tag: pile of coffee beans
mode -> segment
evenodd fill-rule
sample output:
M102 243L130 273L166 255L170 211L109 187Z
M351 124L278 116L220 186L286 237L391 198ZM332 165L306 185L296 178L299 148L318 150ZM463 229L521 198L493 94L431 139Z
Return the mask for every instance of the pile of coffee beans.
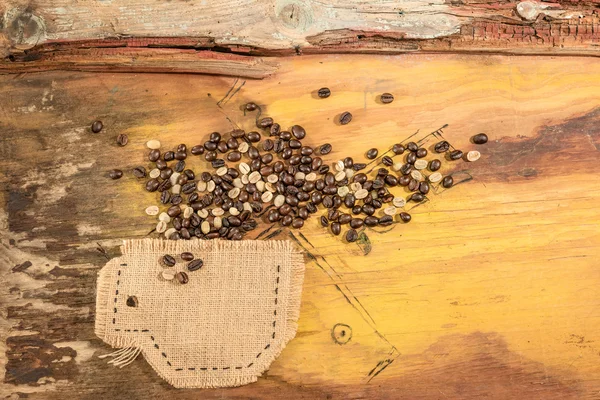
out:
M163 270L161 275L164 280L175 281L181 284L187 284L189 281L189 275L184 271L176 271L172 268L178 263L174 256L166 254L160 258L160 263L165 269ZM182 252L179 257L183 262L187 262L186 268L190 272L198 271L203 265L203 259L196 259L194 255L190 252Z

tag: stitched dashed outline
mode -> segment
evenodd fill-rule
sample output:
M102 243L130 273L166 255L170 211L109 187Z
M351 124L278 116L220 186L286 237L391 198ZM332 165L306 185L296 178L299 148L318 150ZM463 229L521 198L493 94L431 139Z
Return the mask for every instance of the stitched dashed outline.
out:
M197 367L181 368L175 368L175 371L185 371L183 370L193 371L197 370L204 371L211 371L235 369L238 370L245 368L249 368L253 366L255 362L250 362L247 366L225 367L214 367L210 368L206 367L195 368ZM275 329L276 325L277 308L278 302L278 290L280 279L280 265L277 265L277 272L276 283L274 291L276 295L274 301L274 320L272 324L274 330L273 331L271 337L273 341L276 337L276 333ZM115 305L114 310L115 316L118 311L116 305L118 299L120 278L118 278L116 284L115 296L114 301ZM121 329L115 328L114 331L133 332L141 332L148 333L151 331L147 329L140 330L138 329ZM160 351L160 347L156 342L154 336L150 334L150 338L153 343L156 350ZM263 351L270 348L271 344L269 341L262 351L258 353L255 357L257 359L262 355ZM161 352L162 356L167 359L166 364L172 368L172 364L168 361L168 357L165 352ZM117 278L121 276L121 271L119 268L117 275ZM116 316L112 318L113 324L116 324ZM119 266L128 266L124 263Z

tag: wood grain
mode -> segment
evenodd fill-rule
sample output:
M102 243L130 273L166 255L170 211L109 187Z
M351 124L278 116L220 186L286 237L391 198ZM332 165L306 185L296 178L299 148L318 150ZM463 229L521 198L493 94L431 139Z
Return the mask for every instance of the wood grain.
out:
M304 398L597 399L600 389L598 334L600 327L598 206L600 202L600 186L596 170L600 156L600 75L592 59L445 55L366 56L354 55L317 55L276 59L281 68L275 75L260 81L208 76L55 72L0 77L0 165L1 199L0 250L2 323L0 327L4 376L1 394L38 399L91 398ZM413 221L384 233L379 229L368 230L361 244L347 244L320 228L314 217L300 233L272 228L266 236L294 239L307 255L307 269L298 335L257 384L229 390L176 391L160 380L141 357L124 370L115 369L96 357L110 351L93 333L96 271L111 257L117 256L120 239L146 236L155 224L142 210L158 201L129 174L115 183L106 177L107 170L118 166L127 171L143 162L146 140L158 137L165 147L202 142L212 130L225 132L237 125L251 130L254 116L245 116L240 107L251 99L285 127L298 122L308 130L306 144L332 143L329 163L347 154L362 160L365 150L376 145L381 152L414 133L420 138L448 123L442 134L458 148L471 149L470 136L485 131L491 138L477 163L458 163L444 170L465 181L449 190L436 192L427 203L412 210ZM337 344L331 334L336 324L347 324L353 335L347 344ZM336 125L333 118L346 109L355 115L349 126ZM91 121L103 119L106 129L96 136L88 132ZM326 85L334 92L329 99L318 99L313 91ZM131 142L123 149L113 142L118 133L128 133ZM384 91L394 93L394 103L381 105L376 97ZM232 87L240 90L216 106ZM190 163L198 170L207 167L201 160Z

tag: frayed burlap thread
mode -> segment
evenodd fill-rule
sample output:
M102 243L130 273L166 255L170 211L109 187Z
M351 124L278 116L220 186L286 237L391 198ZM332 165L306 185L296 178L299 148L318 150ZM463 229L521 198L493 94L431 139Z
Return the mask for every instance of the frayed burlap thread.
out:
M133 361L140 352L159 375L177 388L200 388L233 387L255 382L296 334L304 272L303 256L287 241L169 241L156 239L124 240L121 257L112 260L100 271L98 279L95 332L104 341L113 347L124 349L114 353L113 365L124 366ZM199 271L188 272L185 264L178 256L183 252L190 252L205 262ZM190 283L184 284L163 279L161 274L166 269L186 272ZM164 267L159 260L166 254L174 255L178 262L174 267ZM137 297L137 307L126 306L129 296Z

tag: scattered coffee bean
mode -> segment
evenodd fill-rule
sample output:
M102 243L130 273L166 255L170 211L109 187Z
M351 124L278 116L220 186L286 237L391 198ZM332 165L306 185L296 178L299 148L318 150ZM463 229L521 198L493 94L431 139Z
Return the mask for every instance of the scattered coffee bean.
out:
M386 166L392 166L394 164L392 158L388 156L384 156L382 159L382 163Z
M325 87L318 90L318 96L321 98L327 98L330 96L331 92L329 88L328 88Z
M123 173L121 170L117 169L114 169L109 172L109 177L114 180L120 179L123 175Z
M452 160L457 160L462 158L463 156L463 152L460 150L455 150L449 153L449 158Z
M441 165L441 164L440 160L436 159L429 161L429 170L433 172L434 172L440 169Z
M334 222L332 223L331 224L331 232L335 235L337 236L338 235L341 233L341 226L338 222Z
M443 153L450 149L450 144L446 141L439 141L434 147L435 152L439 153Z
M146 170L143 166L139 166L135 168L134 168L132 172L135 177L138 178L143 178L147 176Z
M411 221L411 215L405 212L401 212L399 215L402 222L407 223Z
M419 148L416 152L417 159L418 158L422 158L426 156L427 156L428 153L426 149L424 148Z
M173 267L176 263L176 261L174 257L170 255L167 254L162 257L162 264L167 267Z
M258 107L255 103L251 102L247 103L246 102L245 109L247 111L255 111Z
M129 296L126 301L126 305L129 307L137 307L138 305L138 300L136 296Z
M117 136L116 143L120 146L125 146L128 142L128 136L125 134L120 134Z
M187 270L191 272L199 270L203 265L203 260L201 259L195 259L187 264Z
M346 111L347 112L342 113L339 118L339 122L341 125L345 125L351 122L352 118L352 114L351 113Z
M177 272L175 277L180 284L186 284L189 282L189 278L186 272L180 271L181 272Z
M376 158L378 154L378 150L376 148L372 148L367 151L366 156L369 159L374 159Z
M273 118L269 117L265 117L267 118L263 118L257 122L257 127L265 129L268 128L274 123Z
M103 128L103 124L101 121L97 120L98 121L93 122L91 126L91 129L93 133L99 133Z
M393 145L392 150L394 153L394 154L398 155L403 154L406 149L405 148L403 145L398 143Z
M385 215L378 219L378 225L383 226L390 226L393 222L393 217L389 215Z
M345 237L348 242L353 242L357 240L358 238L358 234L355 229L351 229L349 230L348 230Z
M384 104L388 104L392 102L393 102L394 98L392 94L388 93L383 93L380 97L381 102Z
M473 143L478 144L478 145L487 143L488 139L488 136L484 133L481 133L474 135L472 138Z
M451 176L447 176L442 179L442 183L441 183L444 188L449 188L453 186L453 179Z
M180 256L182 260L186 261L190 261L194 260L195 257L194 257L193 253L189 252L182 252Z

